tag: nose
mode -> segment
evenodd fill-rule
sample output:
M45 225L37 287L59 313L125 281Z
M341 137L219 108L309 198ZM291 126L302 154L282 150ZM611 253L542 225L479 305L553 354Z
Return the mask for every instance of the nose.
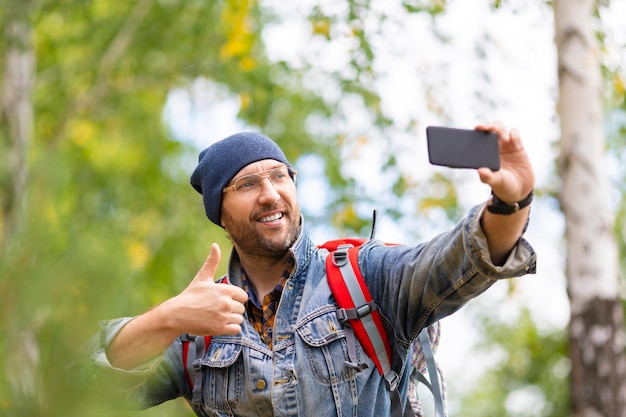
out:
M260 177L262 180L260 185L261 189L258 197L259 203L264 204L270 203L272 204L280 199L280 195L277 190L275 185L271 181L269 175Z

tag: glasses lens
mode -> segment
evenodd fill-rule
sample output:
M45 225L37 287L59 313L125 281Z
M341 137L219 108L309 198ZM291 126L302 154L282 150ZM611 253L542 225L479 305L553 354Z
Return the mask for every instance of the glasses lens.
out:
M287 184L290 180L289 169L284 166L254 174L250 174L236 180L234 184L234 188L237 194L243 196L253 196L260 191L262 180L267 177L275 187Z
M262 180L261 176L257 174L252 174L244 176L238 179L234 184L235 191L239 194L246 194L252 192L256 189L258 189Z
M289 173L287 167L280 167L274 169L270 171L269 176L270 181L275 185L281 185L287 183L290 179Z

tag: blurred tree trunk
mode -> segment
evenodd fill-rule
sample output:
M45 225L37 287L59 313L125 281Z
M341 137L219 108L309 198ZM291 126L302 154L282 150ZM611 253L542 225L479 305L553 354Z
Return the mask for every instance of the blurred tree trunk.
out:
M2 28L2 75L0 95L0 183L0 255L6 255L5 251L10 245L21 220L24 216L26 191L28 178L28 153L30 146L34 120L33 113L32 93L35 76L35 58L30 19L34 3L30 0L8 0L2 2L1 26ZM7 324L7 346L21 346L5 358L5 374L14 397L24 399L24 403L33 408L37 406L40 399L39 345L34 331L26 326L15 328L12 324Z
M33 130L33 108L31 97L34 80L35 62L32 38L32 31L29 19L33 2L29 0L8 0L3 2L3 54L2 83L0 93L0 125L2 130L0 134L0 153L3 161L0 173L0 249L5 249L9 244L11 235L17 226L24 200L28 173L28 163L27 156Z
M578 417L605 416L626 416L626 359L624 355L625 338L622 306L619 294L617 249L609 200L608 176L604 169L605 143L604 139L602 81L599 53L592 23L596 4L594 0L554 0L554 10L558 58L559 96L558 114L560 118L561 137L558 167L563 186L559 198L565 218L565 231L567 239L566 271L571 309L569 333L569 354L571 361L571 386L572 416Z

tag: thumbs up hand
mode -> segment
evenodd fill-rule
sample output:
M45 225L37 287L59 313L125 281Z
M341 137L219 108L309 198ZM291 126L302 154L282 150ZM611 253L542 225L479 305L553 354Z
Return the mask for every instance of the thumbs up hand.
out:
M242 289L233 285L219 284L215 283L214 278L221 256L219 246L214 243L211 248L211 252L201 268L185 290L162 305L168 312L168 320L174 328L178 329L178 334L187 333L198 335L235 335L241 332L241 325L245 308L244 304L248 298L247 293Z
M106 355L113 366L125 369L133 369L165 351L175 338L185 333L203 336L214 335L235 335L241 332L241 325L245 308L244 304L248 298L246 292L237 286L214 283L214 276L220 260L220 250L218 244L213 244L209 255L201 269L183 292L159 305L136 317L124 326L106 349Z

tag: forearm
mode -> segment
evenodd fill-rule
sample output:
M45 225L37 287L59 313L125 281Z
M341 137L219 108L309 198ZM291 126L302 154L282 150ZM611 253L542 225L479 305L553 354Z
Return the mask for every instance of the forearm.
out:
M204 278L201 271L194 280L181 294L166 301L132 320L125 325L106 348L107 358L113 366L124 369L132 369L163 353L179 335L187 333L198 335L234 335L240 333L245 310L244 303L247 299L247 293L240 288L232 285L216 284L212 278Z
M520 236L523 225L512 246L506 251L500 266L493 263L481 221L486 205L472 207L467 217L453 229L415 247L403 246L383 246L375 241L363 245L359 254L362 272L372 295L379 303L382 312L393 323L401 323L396 330L403 329L399 336L410 341L423 326L453 313L499 280L522 276L535 270L536 256L531 246Z
M500 159L501 165L499 170L493 171L488 168L479 168L477 171L482 182L490 186L492 193L492 197L483 213L481 220L481 226L486 237L491 260L494 265L503 265L523 233L529 214L529 205L532 201L535 178L531 163L523 145L518 131L514 129L508 132L500 122L476 126L477 130L496 132L498 136ZM489 205L495 212L491 213Z
M528 206L511 215L504 215L494 214L485 209L481 218L481 226L486 237L491 260L494 265L503 265L510 253L517 243L522 235L526 226L528 219L530 207Z
M178 331L169 325L165 309L161 306L157 306L127 323L118 333L106 349L107 358L112 366L121 369L133 369L162 354L179 335Z

